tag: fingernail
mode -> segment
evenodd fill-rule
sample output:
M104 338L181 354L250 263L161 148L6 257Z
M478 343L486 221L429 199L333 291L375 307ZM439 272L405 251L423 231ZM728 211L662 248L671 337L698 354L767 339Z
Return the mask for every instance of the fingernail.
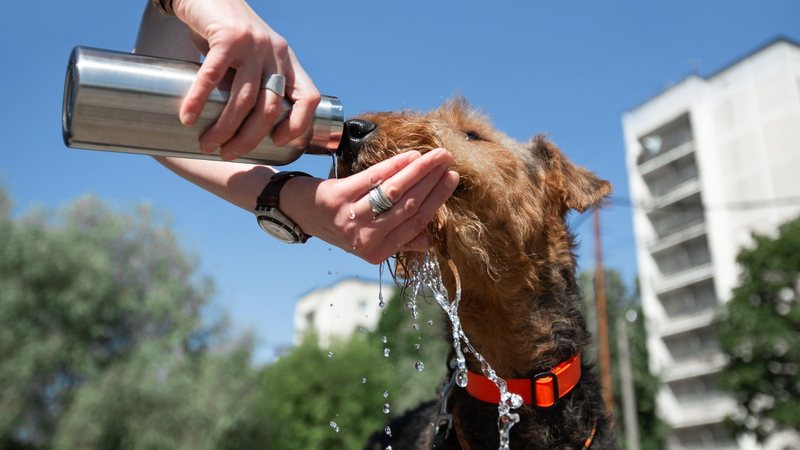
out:
M460 176L457 172L453 171L449 171L449 175L451 175L445 180L446 182L446 186L451 189L456 187L458 184L460 180Z
M196 114L189 112L185 112L187 113L182 114L180 118L181 123L186 126L190 126L193 125L196 119Z
M215 143L205 143L201 144L201 149L204 153L208 154L212 153L218 149L219 148L219 144Z

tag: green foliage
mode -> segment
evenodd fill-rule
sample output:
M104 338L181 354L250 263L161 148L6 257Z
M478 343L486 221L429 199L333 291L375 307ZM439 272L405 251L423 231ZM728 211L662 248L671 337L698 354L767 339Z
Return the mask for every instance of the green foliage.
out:
M381 430L389 419L426 400L433 398L443 379L447 349L439 306L430 301L420 298L418 303L419 319L414 321L405 306L407 300L398 290L387 304L377 330L371 333L357 334L346 340L333 342L328 348L320 348L314 335L307 336L302 344L264 370L261 402L263 410L274 430L271 443L275 450L304 448L308 449L361 448L372 433ZM417 361L424 363L424 371L416 370ZM383 411L385 403L391 406L388 414ZM329 425L331 421L339 426L338 432ZM389 349L389 358L384 356L384 349Z
M308 336L301 345L295 348L264 371L261 398L262 407L273 428L271 447L276 450L309 449L360 448L372 432L381 428L384 419L382 409L384 403L389 402L382 394L391 379L390 369L381 360L377 346L363 335L354 335L349 340L333 342L328 349L320 348L314 336ZM338 433L331 424L335 423L339 428Z
M210 281L197 277L195 262L183 252L168 224L143 207L134 214L115 213L94 198L83 198L56 215L32 214L19 219L0 214L0 419L0 448L203 448L254 432L245 415L247 394L253 385L253 375L248 373L249 342L228 342L223 321L206 326L200 315L211 294ZM209 349L226 343L234 352L209 353Z
M660 380L650 373L648 365L648 353L646 342L645 316L634 294L629 291L618 271L606 269L604 282L607 308L609 343L611 347L612 387L619 444L624 447L626 443L623 427L621 384L619 374L619 354L616 337L618 319L623 318L622 322L627 328L638 423L641 448L655 450L664 448L664 442L670 428L656 414L656 396L661 384ZM584 301L585 313L590 330L596 340L596 316L594 298L594 274L590 272L580 273L579 280ZM593 348L586 352L589 360L597 360L596 341ZM630 321L624 318L629 311L634 320Z
M398 289L386 308L374 334L376 343L386 337L387 343L382 347L390 349L390 358L385 358L385 363L390 365L393 376L393 392L399 393L392 400L393 416L399 415L436 396L437 390L443 383L447 365L447 357L450 347L446 337L445 319L441 308L432 297L420 294L416 300L417 319L413 319L410 308L413 294L411 288L404 291ZM424 365L422 372L416 368L418 362Z
M733 292L733 298L728 304L721 324L720 339L722 349L729 357L728 369L722 375L721 386L734 396L741 407L742 415L730 419L737 434L753 433L761 442L779 430L800 430L800 306L800 218L782 225L776 238L754 235L755 247L742 250L737 259L742 269L739 286Z

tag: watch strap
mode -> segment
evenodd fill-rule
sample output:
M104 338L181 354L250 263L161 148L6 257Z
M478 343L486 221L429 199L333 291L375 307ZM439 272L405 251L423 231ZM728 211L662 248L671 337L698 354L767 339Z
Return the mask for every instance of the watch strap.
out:
M258 197L257 200L257 209L266 207L279 209L280 196L280 192L286 182L295 177L302 176L311 177L311 175L300 171L289 171L285 172L279 172L273 175Z

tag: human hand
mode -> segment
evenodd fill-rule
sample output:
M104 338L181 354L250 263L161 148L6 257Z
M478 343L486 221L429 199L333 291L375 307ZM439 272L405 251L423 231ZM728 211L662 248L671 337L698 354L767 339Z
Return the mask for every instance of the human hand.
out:
M375 165L364 171L342 179L321 180L298 176L287 182L281 194L281 210L298 224L303 231L354 254L373 264L378 264L399 251L425 251L430 245L425 230L437 211L455 190L459 179L458 173L447 169L452 162L452 155L444 149L436 149L421 155L417 151L406 152ZM394 206L386 212L376 215L372 210L368 200L368 191L379 184Z
M270 131L280 115L282 98L273 91L262 89L263 81L268 74L283 74L286 79L285 98L294 104L289 116L277 126L272 134L273 142L280 147L300 136L310 127L314 112L320 100L320 94L283 37L270 28L243 0L172 0L173 11L208 47L205 58L195 81L184 99L180 109L180 120L186 127L194 124L203 108L211 91L219 84L229 69L235 70L228 103L214 125L205 132L200 141L201 150L209 153L221 147L222 159L232 160L252 150Z

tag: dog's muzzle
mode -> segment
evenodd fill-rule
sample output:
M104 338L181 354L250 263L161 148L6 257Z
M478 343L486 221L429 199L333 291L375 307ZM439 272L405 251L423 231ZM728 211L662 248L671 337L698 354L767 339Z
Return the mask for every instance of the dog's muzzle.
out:
M342 139L337 150L337 155L344 158L345 162L350 162L358 153L368 138L369 134L377 128L376 124L370 121L359 119L352 119L345 122Z

